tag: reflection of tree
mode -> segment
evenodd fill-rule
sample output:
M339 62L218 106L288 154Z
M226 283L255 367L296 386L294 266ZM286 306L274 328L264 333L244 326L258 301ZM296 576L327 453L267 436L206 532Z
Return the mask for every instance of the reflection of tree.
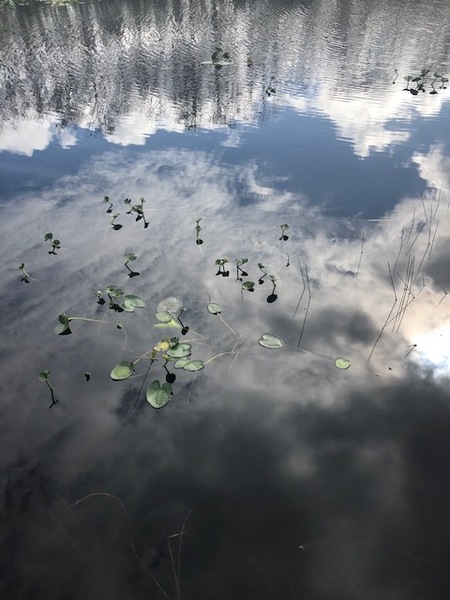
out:
M396 57L398 66L410 60L411 52L415 53L414 63L426 61L429 53L428 41L419 35L420 22L446 22L445 15L450 16L450 7L442 0L431 7L423 1L386 9L381 2L341 2L335 6L324 0L315 0L307 11L296 3L280 5L274 0L253 3L183 0L154 4L138 0L94 2L56 9L37 2L2 13L3 29L0 33L0 49L3 57L0 66L0 97L5 119L24 118L31 119L57 111L61 126L75 124L106 134L115 132L120 116L138 113L155 126L171 124L192 127L260 120L273 106L263 95L272 76L281 86L294 84L307 92L327 81L327 93L340 94L355 86L365 90L378 78L377 73ZM201 64L218 44L229 51L233 64L222 68ZM435 28L433 64L444 63L446 30L443 26Z

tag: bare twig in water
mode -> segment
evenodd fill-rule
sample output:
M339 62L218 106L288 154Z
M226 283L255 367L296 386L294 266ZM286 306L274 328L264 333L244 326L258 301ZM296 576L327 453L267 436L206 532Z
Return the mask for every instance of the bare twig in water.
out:
M307 285L308 293L308 300L301 330L297 347L299 348L302 340L305 329L306 323L308 316L309 311L311 302L311 294L310 283L307 265L305 263L305 277ZM302 276L303 278L303 274L302 272Z
M448 294L448 293L443 287L444 294L442 298L440 300L438 304L439 306L445 298Z
M364 232L362 236L361 251L360 256L356 272L356 276L358 276L361 263L363 255L364 249L365 237Z
M169 596L168 595L153 575L147 568L143 563L142 560L137 552L131 539L129 539L130 545L136 558L143 569L150 579L155 583L159 590L163 593L164 597L168 600L170 600Z
M417 344L413 344L411 347L411 348L404 357L404 358L408 357L411 353L417 346Z
M381 338L387 325L396 305L398 299L391 270L389 262L388 263L388 267L391 283L394 293L394 300L392 306L388 315L383 325L367 359L367 363L370 361L375 349Z
M299 257L297 255L297 259L299 267L300 272L302 277L302 281L303 287L301 294L298 301L292 318L294 319L296 315L300 305L302 299L306 291L306 285L304 275L301 266Z

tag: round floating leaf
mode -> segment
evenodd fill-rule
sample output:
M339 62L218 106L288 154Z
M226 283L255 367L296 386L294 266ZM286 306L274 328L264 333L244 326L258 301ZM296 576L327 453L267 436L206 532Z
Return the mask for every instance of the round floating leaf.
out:
M48 233L46 234L45 235L45 241L50 240L53 238L53 234L52 233Z
M124 296L124 301L126 300L127 302L137 308L141 308L145 307L145 302L141 297L131 294Z
M181 328L181 326L175 319L171 319L169 322L165 323L158 323L153 325L154 328L160 328L158 329L169 328Z
M146 390L146 398L148 403L155 409L159 409L167 405L171 398L172 392L172 385L166 382L161 385L159 381L155 379Z
M248 281L244 283L243 282L242 287L243 289L249 291L249 292L253 292L254 290L254 282L250 281Z
M185 357L190 356L191 352L191 345L187 343L179 343L170 348L167 352L167 355L171 358L181 358Z
M86 382L90 382L89 381L91 377L91 374L89 372L85 372L84 375L84 376L86 380Z
M40 372L38 376L40 381L44 382L48 380L50 373L50 371L46 369L45 369L41 371Z
M347 359L341 357L337 357L335 361L335 366L340 369L344 370L349 368L351 365L351 361Z
M204 368L204 364L203 361L199 360L194 360L189 362L182 368L186 371L192 372L197 371L198 371Z
M129 312L134 312L135 306L131 303L124 299L122 303L121 302L121 307L124 311Z
M70 319L63 313L58 316L58 323L54 330L55 334L60 335L68 333L71 333L69 323L70 325Z
M125 256L128 261L135 261L137 259L137 255L134 253L129 253L125 255Z
M259 338L258 343L263 347L269 349L281 349L285 347L284 341L279 337L273 334L266 333Z
M157 312L155 315L158 320L163 323L167 323L171 321L173 319L173 315L166 311L164 312Z
M157 312L162 313L166 312L173 315L178 315L181 311L183 307L183 303L181 299L177 297L167 297L160 302L157 307Z
M170 342L167 340L162 340L156 344L153 349L157 352L166 352L170 347Z
M125 361L121 361L114 367L110 374L111 379L115 381L123 380L128 378L135 372L135 367L133 362Z
M209 303L207 307L209 312L213 314L218 314L222 312L222 308L219 304L211 302L212 303Z
M189 357L184 357L179 359L174 363L174 367L178 369L184 368L187 364L191 362Z

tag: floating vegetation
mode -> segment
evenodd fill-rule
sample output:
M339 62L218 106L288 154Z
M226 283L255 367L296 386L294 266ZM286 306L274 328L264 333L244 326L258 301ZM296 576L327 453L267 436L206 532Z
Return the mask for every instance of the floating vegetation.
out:
M280 226L281 230L281 234L279 240L282 241L287 241L289 238L289 236L285 234L286 230L290 229L288 224L283 224Z
M140 275L140 273L136 271L134 271L128 266L130 262L134 262L138 258L136 254L134 253L129 253L125 254L126 261L124 264L125 268L129 271L128 275L129 279Z
M266 334L262 334L258 342L262 347L269 349L281 349L285 347L284 341L278 336L268 333L264 333Z
M200 245L204 243L200 236L200 232L202 231L202 228L199 223L203 219L199 218L201 219L196 220L196 229L195 227L196 233L196 244L199 245Z
M344 370L348 369L351 365L351 361L347 359L340 357L339 357L335 359L335 366L340 369L343 370Z
M53 233L50 232L45 234L44 241L50 241L51 243L52 249L47 253L57 255L56 250L61 248L61 244L60 240L53 237Z
M49 409L53 407L59 400L55 399L54 390L54 389L50 383L49 379L50 375L50 371L47 369L43 369L45 370L41 370L38 376L39 380L45 383L49 389L51 397L51 403L49 407L48 406Z
M232 63L229 52L225 51L220 47L215 47L215 48L211 56L211 61L202 61L202 65L213 65L219 68L224 66L231 65Z
M30 279L30 276L25 269L24 263L20 263L22 264L17 268L21 271L22 275L21 280L22 281L26 283L29 283Z
M402 90L409 92L413 95L417 95L421 92L426 93L428 84L431 89L429 92L432 96L438 94L436 87L437 84L439 89L443 90L447 89L446 83L450 80L443 74L439 72L435 72L431 74L431 70L425 68L421 70L420 75L408 75L403 78L407 85ZM398 77L398 72L396 68L395 71L396 75L392 83L395 84Z

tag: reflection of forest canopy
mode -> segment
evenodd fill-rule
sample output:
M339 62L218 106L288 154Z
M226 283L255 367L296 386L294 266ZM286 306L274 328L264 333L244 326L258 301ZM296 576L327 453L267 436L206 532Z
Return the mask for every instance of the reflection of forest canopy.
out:
M267 1L253 3L205 2L201 0L149 3L141 0L93 2L60 8L46 6L35 0L28 5L2 11L3 28L0 32L0 49L2 54L0 99L5 119L30 118L56 111L61 115L61 125L76 124L106 133L114 131L118 116L134 112L143 114L151 123L166 122L169 108L171 121L191 127L213 123L223 124L263 118L266 107L263 91L272 75L279 81L309 87L318 86L324 76L339 93L351 86L368 87L396 57L398 66L412 59L409 53L403 57L398 52L416 52L415 63L419 64L427 58L424 37L420 35L418 23L432 21L434 11L439 14L439 22L446 22L445 13L450 17L450 7L443 1L432 7L422 1L396 7L390 4L388 20L383 6L376 2L360 2L350 11L349 1L332 8L325 0L314 0L307 8L296 3ZM222 69L200 65L218 44L229 51L234 65ZM436 49L445 48L446 28L435 30L433 44ZM435 65L446 58L443 53L433 57ZM324 27L331 34L324 38L322 34ZM422 11L427 19L419 20Z

